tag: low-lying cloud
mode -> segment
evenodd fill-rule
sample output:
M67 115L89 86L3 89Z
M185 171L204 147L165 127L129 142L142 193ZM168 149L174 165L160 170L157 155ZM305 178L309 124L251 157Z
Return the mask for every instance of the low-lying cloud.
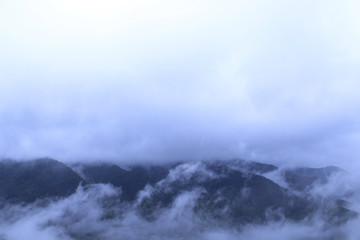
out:
M181 194L170 208L160 211L156 220L149 221L138 215L133 206L125 205L110 206L103 203L119 194L119 190L107 185L98 185L86 190L81 188L73 195L65 199L54 202L44 206L34 204L25 207L17 206L8 206L1 210L1 227L0 236L5 240L19 240L32 238L48 240L97 239L105 239L109 240L116 239L150 239L154 240L167 239L173 240L180 239L198 239L209 240L232 239L285 239L294 239L298 240L307 239L357 239L360 235L355 226L359 223L359 219L352 220L342 226L328 228L322 219L305 220L301 222L293 222L284 220L277 222L271 222L261 225L247 225L241 228L225 227L218 227L200 219L191 211L196 193L190 192ZM114 217L114 211L120 215Z
M147 219L139 213L138 208L142 198L148 196L158 188L164 188L176 178L188 174L188 176L196 175L194 169L200 170L202 178L216 178L216 176L206 173L201 165L195 163L181 165L170 172L169 176L158 183L153 187L147 186L139 195L139 199L131 203L121 201L121 189L108 184L93 184L79 187L75 193L66 198L55 200L40 200L34 203L26 205L3 205L0 210L0 239L5 240L39 239L54 240L87 240L104 239L109 240L122 239L139 240L144 239L159 240L202 239L200 240L245 239L257 240L265 239L274 240L281 239L285 240L289 239L302 240L308 239L325 240L340 239L349 240L358 239L360 235L357 227L360 220L358 216L336 225L324 218L320 208L316 214L299 221L293 221L285 218L271 219L263 223L231 224L219 223L210 218L205 218L193 211L196 200L203 189L183 190L168 207L158 208L154 214L155 218ZM357 179L346 174L335 174L325 183L317 183L308 191L296 194L307 194L318 201L341 198L346 199L351 210L359 210ZM346 186L339 192L339 185Z

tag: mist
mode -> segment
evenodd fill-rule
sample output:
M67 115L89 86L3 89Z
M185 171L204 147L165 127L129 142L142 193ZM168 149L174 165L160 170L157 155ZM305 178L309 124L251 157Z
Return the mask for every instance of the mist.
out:
M139 207L143 199L160 189L169 189L171 182L191 176L195 174L202 179L216 179L221 177L212 174L205 170L203 165L198 163L186 163L172 170L168 176L154 186L148 186L140 192L136 200L132 203L122 202L122 189L109 184L94 184L87 186L79 186L75 193L68 197L57 199L42 199L30 204L6 204L1 207L0 213L0 238L6 240L19 240L32 238L52 240L93 239L151 239L155 240L166 239L174 240L179 239L201 239L205 240L236 239L285 239L294 239L298 240L309 239L319 239L323 240L338 239L350 240L359 238L360 234L357 227L359 223L359 217L352 218L345 222L333 225L326 220L320 207L314 216L297 221L290 220L283 217L279 219L272 218L272 214L281 215L281 212L268 213L268 220L263 223L233 224L229 222L218 223L216 219L203 217L193 211L196 200L204 189L197 189L181 192L169 207L157 208L153 214L154 218L148 219L139 212ZM311 187L309 197L322 201L328 201L330 196L334 198L343 197L350 203L350 209L359 209L358 178L347 174L336 174L325 184L316 184ZM281 175L277 172L278 180ZM349 196L349 192L356 193Z
M112 160L119 163L176 161L180 160L241 158L288 165L304 165L318 167L328 165L336 165L351 171L359 168L359 80L359 4L355 1L261 1L188 1L176 2L136 0L130 3L114 1L43 1L6 0L0 2L0 155L4 158L27 159L48 156L67 162L78 161Z
M359 239L360 209L359 169L360 145L360 3L355 0L336 1L242 0L125 1L117 0L0 0L0 240L143 240L236 240L312 240Z

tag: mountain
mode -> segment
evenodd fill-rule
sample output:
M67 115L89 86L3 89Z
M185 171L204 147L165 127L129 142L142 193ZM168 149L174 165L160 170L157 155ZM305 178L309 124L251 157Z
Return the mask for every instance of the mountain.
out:
M48 158L43 158L31 161L26 161L4 160L0 161L0 198L4 201L14 202L18 203L23 202L27 203L32 202L38 199L57 197L65 197L74 193L79 184L84 180L70 168L64 164L55 160Z
M142 166L138 165L132 166L127 170L123 169L118 166L114 164L108 163L100 163L96 164L79 164L73 165L79 175L83 176L83 177L88 184L95 183L100 183L111 184L117 187L121 187L122 191L122 196L124 200L129 201L135 200L139 191L143 189L147 184L154 184L168 175L169 171L169 167L161 166Z
M115 164L105 162L93 164L79 163L69 166L52 159L45 158L29 161L4 160L0 161L0 197L3 202L20 203L30 203L39 199L50 198L64 198L74 193L79 185L90 186L101 184L109 184L121 190L121 197L111 202L112 208L121 208L120 203L126 203L132 205L139 215L148 220L156 219L158 211L171 208L182 195L189 193L195 194L190 208L198 217L222 224L240 225L250 223L263 223L270 220L274 221L284 218L294 221L310 218L319 213L332 224L341 224L354 217L356 213L348 209L345 201L339 197L319 200L310 196L309 191L314 187L320 187L328 182L333 175L344 171L336 167L316 168L298 168L282 170L273 165L240 160L222 161L205 161L185 162L158 166L152 165L134 165L123 168ZM278 173L287 184L287 188L275 182L267 177L268 173ZM116 213L108 215L114 217Z
M328 167L318 168L307 168L303 167L288 169L284 170L282 174L283 174L284 179L290 188L300 191L304 191L310 188L315 184L325 184L333 174L345 172L341 169L333 166Z
M310 214L313 209L312 203L293 194L288 190L263 176L256 174L277 170L275 166L251 162L238 161L226 162L217 161L210 163L195 163L188 166L181 165L171 171L169 175L155 186L153 192L148 196L142 199L140 203L140 211L143 215L151 218L153 213L160 208L165 208L170 206L178 196L184 192L196 189L201 189L198 197L195 203L194 210L200 215L207 218L215 218L223 223L231 223L235 224L242 223L256 222L260 223L266 221L268 217L277 218L277 211L280 211L287 218L296 220L301 219ZM190 172L187 170L194 169Z

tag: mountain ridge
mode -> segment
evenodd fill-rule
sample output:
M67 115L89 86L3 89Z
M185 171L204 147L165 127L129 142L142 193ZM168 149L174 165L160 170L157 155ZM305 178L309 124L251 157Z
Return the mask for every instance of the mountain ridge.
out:
M42 158L29 161L0 160L0 199L4 202L28 204L46 198L52 199L65 198L76 192L79 186L90 186L96 184L109 184L121 190L121 196L116 201L132 204L137 210L138 214L149 220L156 218L156 212L160 209L166 209L172 206L178 197L187 192L198 192L192 208L196 214L205 218L215 219L220 223L240 224L265 222L271 219L279 219L284 218L296 221L314 216L318 209L322 209L323 215L335 224L339 224L352 218L358 214L348 209L342 199L329 199L329 204L320 203L315 199L309 197L308 190L315 186L325 185L332 175L344 171L336 167L280 169L274 165L242 160L220 161L193 161L163 165L132 165L125 169L113 163L101 162L88 164L84 163L79 163L68 165L50 158ZM266 176L266 174L278 171L289 187L281 186Z

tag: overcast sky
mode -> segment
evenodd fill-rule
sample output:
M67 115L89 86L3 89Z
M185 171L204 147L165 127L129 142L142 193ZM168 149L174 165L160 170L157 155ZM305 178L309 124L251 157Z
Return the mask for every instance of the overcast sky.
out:
M277 163L315 166L336 165L346 168L360 168L360 14L360 2L355 0L321 1L258 0L234 1L185 0L181 1L141 0L0 0L0 157L28 158L48 156L64 161L110 159L126 162L138 160L155 162L168 160L239 157L249 159Z

